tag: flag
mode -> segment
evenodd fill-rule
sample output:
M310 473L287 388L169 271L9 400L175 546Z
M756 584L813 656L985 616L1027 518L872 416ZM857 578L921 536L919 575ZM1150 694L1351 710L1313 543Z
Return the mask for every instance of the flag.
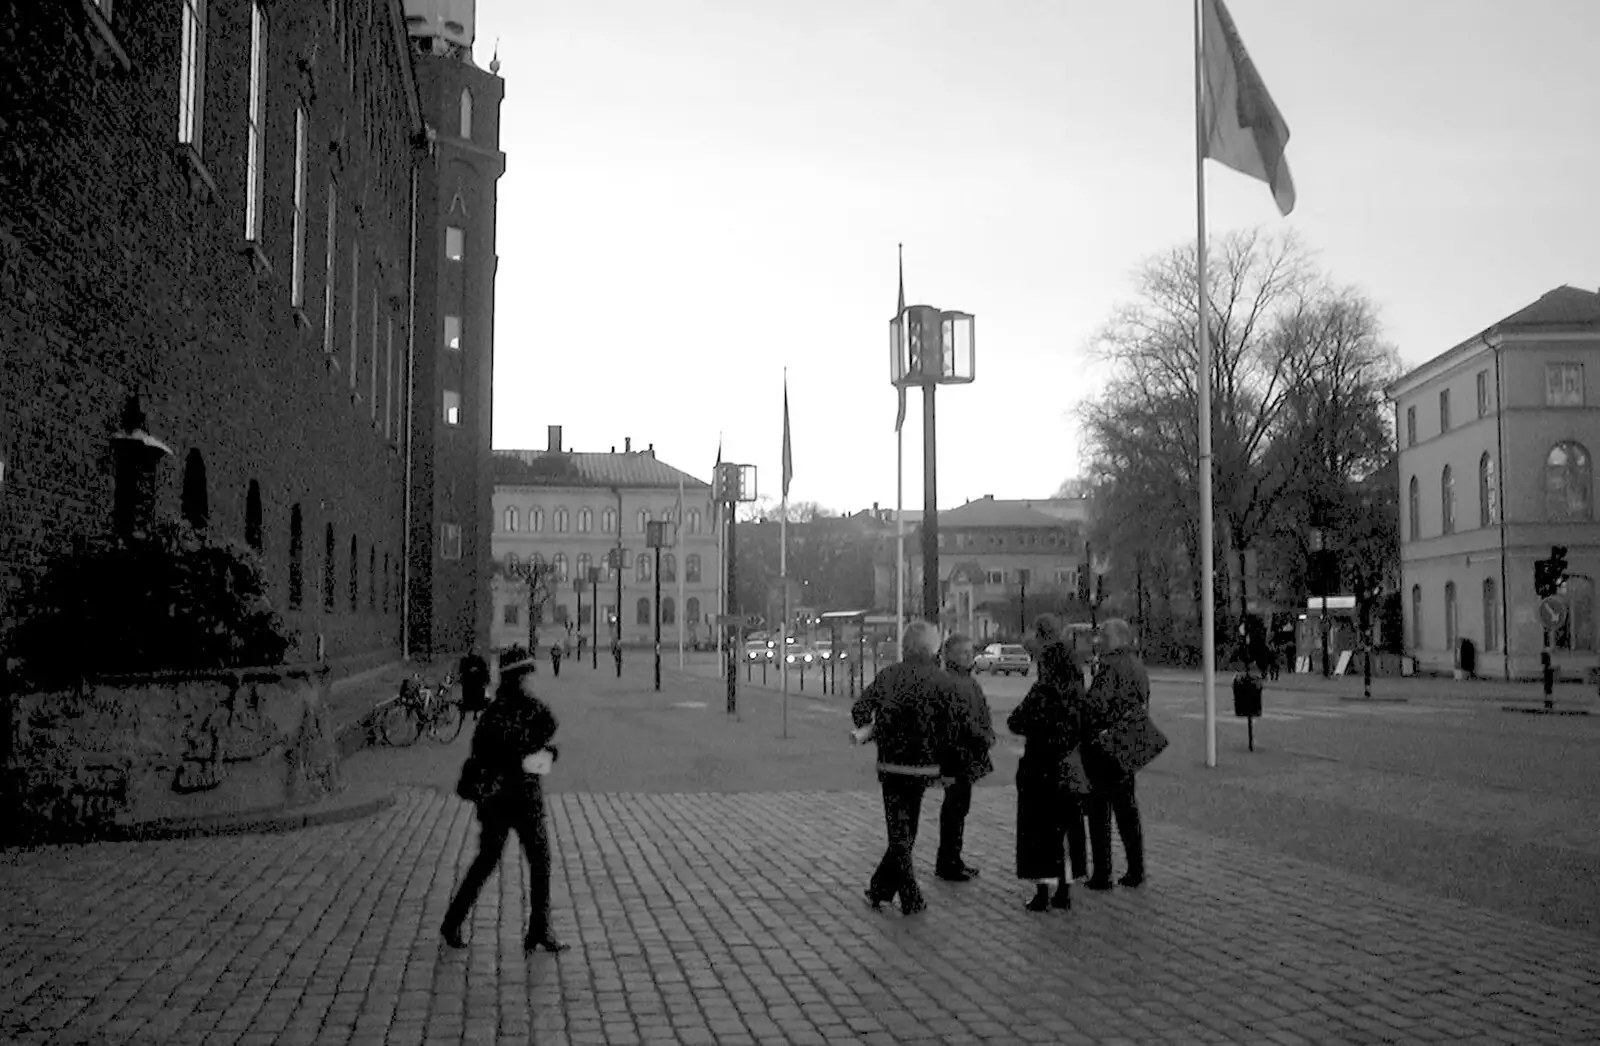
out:
M901 244L899 262L899 287L896 316L900 323L901 337L904 338L904 315L906 310L903 273L903 246ZM898 408L895 429L897 433L901 432L906 417L907 401L905 386L897 386ZM900 352L899 345L895 351Z
M785 372L784 385L784 401L782 459L782 493L785 500L788 495L793 471L789 411L787 397L787 383Z
M721 477L720 470L722 462L722 438L719 432L719 441L716 459L714 466L712 480L713 492L714 498L722 496L721 485Z
M1280 213L1287 216L1295 205L1295 191L1284 153L1290 132L1246 50L1224 0L1203 0L1202 73L1204 87L1202 104L1203 155L1237 171L1269 184Z

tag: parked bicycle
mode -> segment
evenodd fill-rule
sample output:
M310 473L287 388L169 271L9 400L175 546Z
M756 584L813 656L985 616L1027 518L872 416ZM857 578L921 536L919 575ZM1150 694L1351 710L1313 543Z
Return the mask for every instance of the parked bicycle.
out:
M436 688L423 683L419 673L401 683L400 693L385 706L378 721L379 731L384 742L391 746L409 746L425 733L435 741L448 744L460 735L463 723L462 707L454 691L455 680L448 671Z

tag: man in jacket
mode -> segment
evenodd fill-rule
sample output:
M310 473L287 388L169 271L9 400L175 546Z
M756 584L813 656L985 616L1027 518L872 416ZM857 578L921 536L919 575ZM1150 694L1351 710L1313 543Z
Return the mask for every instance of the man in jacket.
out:
M903 914L912 915L925 909L925 902L915 878L912 857L924 790L943 776L943 769L955 763L956 710L959 700L953 679L938 666L939 637L936 625L918 620L907 627L901 661L880 671L851 708L855 727L872 726L872 739L878 747L877 769L883 795L888 845L866 891L866 899L875 909L898 896Z
M1118 884L1127 887L1141 886L1145 875L1141 817L1136 800L1134 776L1124 774L1113 764L1098 758L1087 764L1093 787L1089 804L1089 820L1093 873L1086 887L1096 890L1111 889L1111 824L1114 817L1124 847L1128 869ZM1148 674L1133 649L1132 630L1124 619L1114 618L1102 623L1103 652L1087 698L1087 736L1091 737L1121 721L1148 715L1150 684Z
M974 650L970 637L956 632L946 640L943 650L944 667L954 680L958 697L953 763L945 768L945 794L940 813L940 835L935 867L938 878L955 882L969 881L979 870L963 862L964 822L969 812L974 781L994 771L989 751L996 741L991 712L982 688L973 676Z

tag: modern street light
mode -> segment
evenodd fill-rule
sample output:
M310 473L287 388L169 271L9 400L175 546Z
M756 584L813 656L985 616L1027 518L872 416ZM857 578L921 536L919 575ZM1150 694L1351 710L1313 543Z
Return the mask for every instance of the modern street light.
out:
M734 715L737 710L737 667L742 654L738 621L735 542L737 505L752 502L757 498L757 470L755 465L723 462L719 465L713 484L713 500L726 510L726 591L725 598L726 614L723 624L731 630L731 638L727 645L726 675L727 681L727 714Z
M654 574L654 688L658 693L661 689L661 549L668 543L666 535L666 522L657 520L649 520L647 524L646 545L655 551Z
M592 670L597 670L598 664L599 609L597 592L600 573L600 568L592 566L588 568L588 578L591 588L593 623L591 637L591 664Z
M620 544L607 552L607 566L614 571L616 579L616 600L614 612L613 643L620 649L622 626L623 571L633 568L632 550L624 548ZM616 675L620 679L622 670L620 655L616 659Z
M923 617L937 625L941 622L942 598L939 568L937 500L935 391L940 384L966 384L974 381L974 315L922 305L912 306L891 320L891 382L898 387L921 386L923 397L924 506L922 525L923 565Z

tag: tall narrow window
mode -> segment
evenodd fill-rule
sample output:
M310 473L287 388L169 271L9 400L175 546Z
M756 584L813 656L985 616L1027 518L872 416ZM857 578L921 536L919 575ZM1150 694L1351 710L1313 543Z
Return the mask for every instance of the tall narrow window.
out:
M650 555L640 555L636 557L636 580L641 583L648 582L652 579L651 567L652 563Z
M1439 392L1438 400L1439 404L1440 430L1441 434L1448 431L1451 425L1450 408L1450 396L1448 388Z
M443 390L443 416L446 424L452 426L459 425L461 416L460 395L456 390Z
M1422 597L1420 585L1413 585L1411 596L1411 624L1412 628L1411 647L1413 652L1420 651L1423 647L1424 633L1422 616L1423 610Z
M464 229L457 227L451 226L446 228L445 251L447 259L453 261L462 261L464 254Z
M614 532L618 529L619 523L619 518L617 513L614 509L606 508L602 514L601 532L609 534Z
M352 273L350 301L350 336L349 385L352 390L357 387L359 308L359 278L361 250L359 238L352 243Z
M1455 583L1451 581L1446 583L1444 596L1445 608L1445 628L1446 650L1453 654L1457 651L1459 643L1458 613Z
M330 611L336 608L336 541L333 523L327 523L325 529L325 558L323 576L323 609Z
M589 579L589 572L592 568L592 556L588 553L580 553L576 558L576 580L587 582Z
M304 280L307 225L307 140L306 111L302 105L296 108L295 123L292 252L291 281L291 306L300 309L304 304Z
M676 607L674 597L667 596L662 598L661 607L661 617L663 625L672 625L676 624Z
M289 582L288 605L291 609L300 609L303 598L303 524L302 513L299 503L291 507L290 522L289 568Z
M1549 520L1589 522L1592 511L1592 480L1591 463L1587 449L1579 443L1567 441L1556 444L1547 455L1545 470L1546 515Z
M553 514L553 529L558 533L567 533L569 525L569 511L564 507L560 507L555 510Z
M441 524L441 558L448 560L460 560L462 553L462 547L461 528L459 524L446 522Z
M663 582L672 582L676 580L676 556L672 553L664 553L661 566L660 577Z
M1406 426L1407 446L1415 445L1417 439L1416 410L1415 406L1411 406L1406 409Z
M371 420L376 424L378 413L378 369L379 308L377 287L373 286L370 331L369 368L370 372L369 389L370 404L369 413Z
M698 509L690 509L687 515L687 532L692 535L696 535L700 533L701 515Z
M702 562L700 554L689 554L685 560L685 569L686 583L697 583L701 581Z
M390 554L386 552L383 557L383 588L381 606L381 612L387 614L390 608L390 581L391 577Z
M543 531L544 515L542 507L534 506L529 512L529 531L539 532Z
M377 560L375 546L369 546L368 583L368 610L375 610L377 605Z
M386 323L385 374L385 389L384 434L386 438L392 438L393 432L394 398L394 318L388 317Z
M639 598L636 602L636 625L648 625L652 623L651 604L649 598Z
M552 558L552 569L556 579L563 581L568 579L568 563L566 555L558 552Z
M262 506L259 483L253 479L248 483L245 512L245 538L247 545L259 552L263 549L263 531Z
M191 147L197 155L203 155L203 127L207 20L206 0L183 0L179 93L180 107L178 127L178 141Z
M186 457L182 485L181 507L183 519L196 529L206 529L209 519L209 510L206 469L201 451L191 448Z
M1455 511L1456 503L1453 479L1453 468L1447 464L1441 471L1441 534L1453 534L1455 530Z
M331 355L334 349L337 243L337 185L330 179L328 186L326 217L326 247L324 319L324 351Z
M267 24L262 0L253 0L251 7L251 46L248 115L245 227L245 239L252 243L260 242L263 186L265 117L266 113L266 86L264 82L266 71Z
M1497 492L1495 488L1495 477L1493 460L1488 452L1481 454L1479 465L1480 511L1480 527L1488 527L1497 523Z
M650 520L650 513L648 509L641 509L638 514L638 533L647 533L647 525Z
M692 627L698 625L700 620L700 601L698 597L689 597L686 602L685 606L686 610L686 623Z
M519 518L517 510L514 506L508 506L504 511L503 530L508 533L514 533L518 531L518 526Z
M592 531L593 527L593 514L591 509L586 507L580 509L578 513L577 526L578 533L587 533Z
M1476 377L1477 412L1480 418L1485 417L1489 411L1488 371L1478 371Z
M1499 626L1500 620L1498 596L1496 582L1492 579L1485 579L1482 586L1483 646L1486 651L1497 650L1499 646Z
M1408 517L1408 529L1410 540L1415 541L1420 540L1420 503L1418 477L1412 476L1408 485L1407 511Z
M463 88L460 96L459 107L459 115L460 137L471 140L473 132L473 99L469 89Z
M446 315L443 320L444 330L444 347L451 350L459 350L461 346L461 317L452 315Z

